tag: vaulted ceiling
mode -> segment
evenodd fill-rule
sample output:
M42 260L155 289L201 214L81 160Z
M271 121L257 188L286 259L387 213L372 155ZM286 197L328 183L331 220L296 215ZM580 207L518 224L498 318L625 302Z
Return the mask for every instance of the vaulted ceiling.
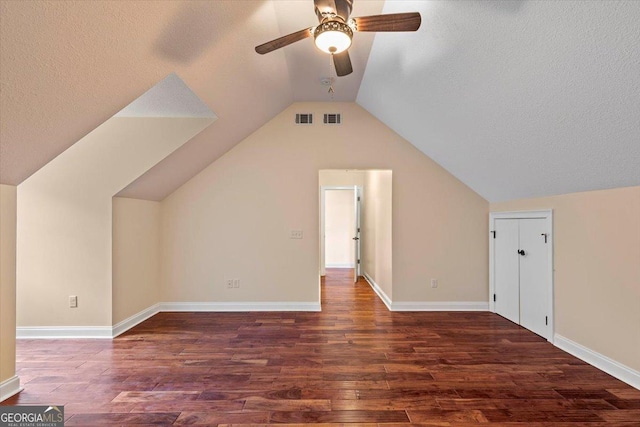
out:
M312 0L174 1L51 1L31 2L4 0L0 3L0 182L16 185L174 71L218 117L217 121L126 188L121 195L161 200L294 101L356 101L487 199L493 201L640 184L640 1L460 1L354 0L353 16L418 10L424 23L417 33L380 34L356 33L351 53L355 73L337 80L333 99L319 81L330 74L328 57L316 50L310 38L266 55L256 55L253 46L316 23Z

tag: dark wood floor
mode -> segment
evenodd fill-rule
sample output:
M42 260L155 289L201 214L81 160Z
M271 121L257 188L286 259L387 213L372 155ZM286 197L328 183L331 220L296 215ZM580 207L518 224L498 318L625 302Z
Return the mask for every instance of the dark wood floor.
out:
M410 423L434 426L465 426L479 423L515 426L640 426L640 392L559 350L537 336L491 313L390 313L364 281L353 285L346 270L331 270L323 287L323 313L161 313L114 340L18 340L18 373L26 390L2 404L65 404L66 425L190 425L294 423L363 423L393 425Z

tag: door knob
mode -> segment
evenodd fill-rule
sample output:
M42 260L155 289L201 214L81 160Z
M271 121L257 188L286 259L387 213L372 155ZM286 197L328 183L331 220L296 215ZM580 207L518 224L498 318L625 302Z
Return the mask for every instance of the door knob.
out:
M355 238L351 238L354 240L359 240L359 237L353 237Z
M525 251L523 250L518 250L518 255L519 253L522 257L523 256L525 255Z

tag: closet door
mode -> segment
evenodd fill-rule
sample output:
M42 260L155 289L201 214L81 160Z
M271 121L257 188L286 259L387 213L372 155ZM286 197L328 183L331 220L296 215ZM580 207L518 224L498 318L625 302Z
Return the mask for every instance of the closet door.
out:
M520 325L545 338L549 338L547 322L549 313L547 312L548 302L548 255L545 238L547 232L545 219L537 218L533 219L519 219L519 244L520 248L519 262L520 278L519 282L520 314Z
M495 224L496 237L494 243L494 268L495 286L494 291L495 309L496 313L508 319L517 324L520 324L520 295L519 282L520 278L519 265L519 219L496 219Z

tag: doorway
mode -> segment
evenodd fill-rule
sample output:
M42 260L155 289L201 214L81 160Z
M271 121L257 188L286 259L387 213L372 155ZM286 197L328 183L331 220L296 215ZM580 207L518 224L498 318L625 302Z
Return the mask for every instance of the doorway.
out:
M322 275L326 275L326 269L332 268L353 269L353 281L356 282L361 274L360 268L361 262L361 201L362 187L355 186L321 186L321 236L322 244L321 263Z
M358 282L358 277L365 279L359 283L368 283L389 307L392 295L392 170L319 170L319 176L319 250L319 276L324 277L327 272L325 267L333 263L332 258L325 257L325 246L332 244L327 239L325 228L325 195L330 191L346 191L351 196L344 196L345 201L349 199L353 200L349 212L353 212L353 219L345 219L346 224L352 224L351 231L343 241L350 241L350 247L345 252L354 255L347 263L354 282ZM347 272L331 269L330 274ZM347 217L346 210L343 216ZM360 222L355 221L359 218Z
M553 341L553 255L552 232L552 211L537 211L533 212L507 212L490 214L490 310L526 328L550 341Z

